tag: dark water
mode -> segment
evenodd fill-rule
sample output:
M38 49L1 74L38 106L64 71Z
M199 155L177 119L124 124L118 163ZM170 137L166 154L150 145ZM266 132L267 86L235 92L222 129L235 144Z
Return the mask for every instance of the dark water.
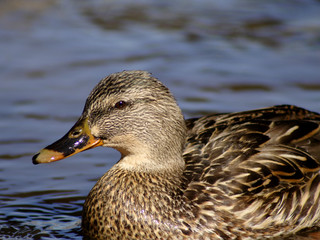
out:
M279 104L294 104L316 111L320 111L320 1L306 0L209 0L118 1L98 0L93 1L61 0L1 0L0 7L0 172L0 239L81 239L80 226L82 205L87 194L98 178L117 161L119 155L115 150L98 148L57 163L33 166L31 162L32 154L64 135L81 113L84 102L90 91L101 78L108 74L126 69L140 69L150 71L171 89L187 117L194 116L209 112L224 112L245 110Z

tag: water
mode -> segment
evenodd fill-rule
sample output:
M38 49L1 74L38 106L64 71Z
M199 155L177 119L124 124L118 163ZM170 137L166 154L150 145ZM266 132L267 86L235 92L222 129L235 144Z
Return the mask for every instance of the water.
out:
M118 160L119 155L115 150L98 148L53 164L32 165L31 158L35 152L61 137L73 124L81 113L85 99L97 82L106 75L126 69L141 69L150 71L171 89L187 117L197 116L210 112L225 112L245 110L279 104L295 104L320 113L320 1L306 0L282 0L278 1L262 0L201 0L153 1L139 0L134 2L127 0L118 1L36 0L5 0L0 2L0 117L0 235L2 239L81 239L80 226L82 205L87 194L98 178Z

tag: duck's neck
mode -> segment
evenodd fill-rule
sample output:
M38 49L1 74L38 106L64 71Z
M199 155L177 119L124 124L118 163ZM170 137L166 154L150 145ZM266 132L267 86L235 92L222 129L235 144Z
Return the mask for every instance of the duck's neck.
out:
M120 161L117 164L117 168L125 170L129 172L144 173L149 173L150 176L161 176L165 175L168 179L174 178L175 181L177 176L178 177L182 175L185 167L185 163L182 157L182 153L178 153L167 156L167 154L162 154L162 156L154 157L158 154L151 151L147 153L145 152L138 154L122 156Z
M175 176L181 175L185 167L185 162L182 156L184 141L185 143L185 137L181 134L176 134L169 138L166 134L159 132L156 134L146 134L140 138L137 136L129 134L126 135L113 137L111 142L105 145L116 149L121 153L121 158L117 164L117 168L132 172L155 173L159 174L162 173L169 175L171 174Z
M177 204L182 194L182 172L169 170L147 171L140 171L130 170L122 168L120 162L114 166L99 180L94 188L101 190L108 196L106 197L114 200L116 199L126 206L122 206L131 208L133 203L136 207L147 208L143 210L147 211L148 205L159 204L157 200L164 199L170 200L171 203ZM168 208L173 206L167 206Z
M107 172L97 183L90 193L84 206L83 217L83 229L90 236L94 236L93 232L96 230L99 232L100 224L111 233L110 234L123 231L129 236L130 232L135 232L144 231L148 228L152 231L160 230L163 234L175 232L181 224L178 219L178 216L186 207L182 200L181 181L181 173L174 174L170 171L147 172L135 171L124 169L118 164L117 164ZM130 226L135 226L135 229L131 229Z
M165 194L174 197L178 194L182 194L177 190L180 190L182 174L182 172L178 171L167 170L149 171L138 171L125 169L118 163L112 168L99 180L110 186L110 188L114 187L118 187L120 192L121 190L124 195L129 189L134 190L140 189L146 193L151 195L153 194L157 195L161 195Z

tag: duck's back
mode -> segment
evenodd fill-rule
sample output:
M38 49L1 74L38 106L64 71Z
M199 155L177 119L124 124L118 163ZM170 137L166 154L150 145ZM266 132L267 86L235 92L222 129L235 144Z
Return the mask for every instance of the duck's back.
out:
M268 236L297 231L303 228L316 225L320 216L320 177L319 173L320 165L320 115L294 106L283 105L264 109L231 114L220 114L187 120L188 134L184 156L186 163L186 168L184 175L187 185L184 195L195 204L197 210L195 214L197 221L196 225L219 230L224 238L234 237L238 235L247 236Z

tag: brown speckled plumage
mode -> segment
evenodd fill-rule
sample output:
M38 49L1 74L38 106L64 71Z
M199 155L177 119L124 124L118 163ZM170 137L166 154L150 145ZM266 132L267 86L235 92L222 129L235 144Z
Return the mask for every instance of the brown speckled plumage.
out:
M95 140L99 138L104 146L112 147L120 151L122 156L118 163L107 172L96 184L88 196L84 205L82 226L85 237L94 239L250 239L283 238L308 227L319 226L320 212L320 115L294 106L284 105L238 113L209 115L201 118L184 120L180 110L170 92L159 81L142 71L126 71L109 76L101 81L89 96L83 114L78 122L86 122ZM40 153L33 158L35 163L46 162Z

